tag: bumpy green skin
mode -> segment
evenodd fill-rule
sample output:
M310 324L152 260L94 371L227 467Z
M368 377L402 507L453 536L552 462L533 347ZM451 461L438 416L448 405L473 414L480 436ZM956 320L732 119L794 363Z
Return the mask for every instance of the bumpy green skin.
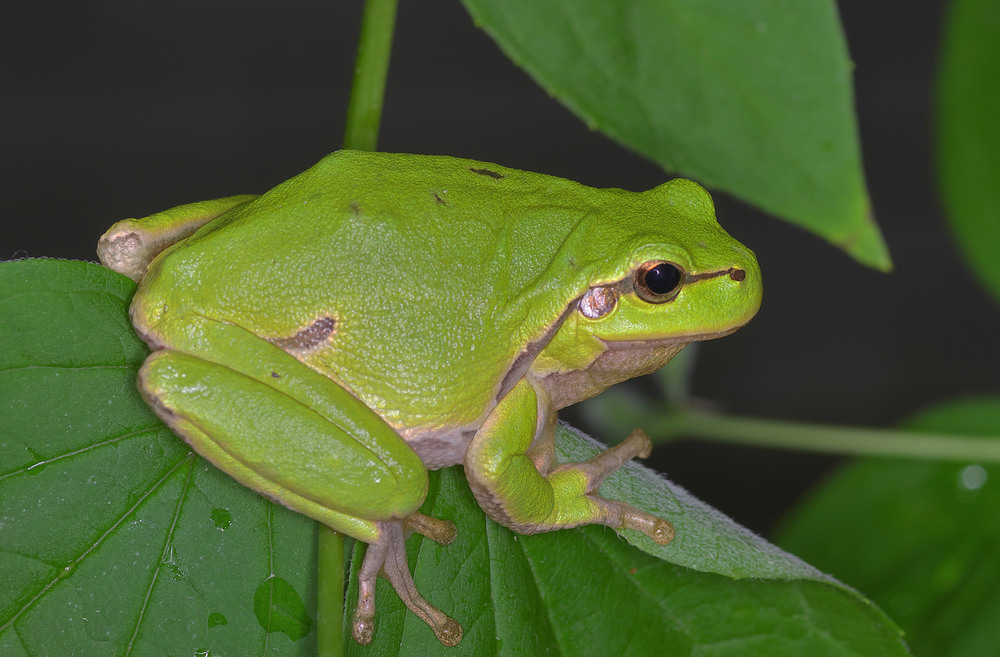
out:
M753 254L718 227L709 194L690 181L675 180L643 193L590 188L567 180L456 158L341 151L256 199L236 197L198 206L189 218L181 211L120 223L102 239L102 261L127 261L141 282L130 312L137 330L154 351L140 374L140 386L155 411L204 456L246 485L377 548L379 562L367 568L369 580L382 568L408 604L450 645L462 635L456 623L404 588L409 572L394 572L389 563L403 547L394 524L413 516L426 494L426 469L464 463L473 490L489 515L520 532L533 532L593 522L639 529L665 543L669 524L621 503L599 498L594 491L602 479L627 459L648 452L648 439L632 438L596 464L556 468L550 454L555 410L624 379L656 369L687 342L724 335L752 318L761 301L760 275ZM677 296L664 304L645 301L629 286L637 268L649 261L674 262L686 276ZM587 317L576 305L593 287L615 289L614 309L599 317ZM173 231L179 240L142 268L149 256L128 252L147 232L160 237ZM354 636L369 639L374 609L363 584ZM218 209L219 216L206 222L205 207ZM446 530L420 529L438 540Z

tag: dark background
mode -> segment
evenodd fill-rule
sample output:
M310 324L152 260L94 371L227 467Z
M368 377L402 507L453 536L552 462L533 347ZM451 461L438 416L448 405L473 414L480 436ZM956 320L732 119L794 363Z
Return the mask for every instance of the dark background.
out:
M5 9L0 31L0 177L6 208L0 227L0 258L49 256L93 260L97 238L112 222L196 200L265 190L313 164L341 141L361 0L281 2L184 0L168 3L92 0L87 2L23 3ZM934 184L932 153L932 82L946 4L937 0L887 4L852 0L839 2L856 71L856 93L866 171L874 208L897 266L890 276L867 269L818 239L716 192L720 223L757 252L764 274L766 302L756 320L733 336L701 347L694 392L734 412L787 419L854 424L888 425L938 400L998 389L1000 312L964 269L947 231ZM456 0L401 0L380 150L457 155L572 178L591 185L644 189L663 181L662 170L587 128L503 56ZM837 458L700 443L681 443L659 448L651 462L700 497L757 531L765 532Z

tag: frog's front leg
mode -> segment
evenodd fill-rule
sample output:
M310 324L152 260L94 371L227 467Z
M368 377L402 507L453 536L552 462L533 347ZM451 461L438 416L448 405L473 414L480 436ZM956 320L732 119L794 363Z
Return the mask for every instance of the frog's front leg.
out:
M498 404L477 433L466 454L465 467L470 486L481 507L498 522L520 533L528 534L588 524L602 524L618 529L626 528L641 531L662 546L672 540L675 531L670 523L626 503L600 497L596 492L603 480L627 461L637 456L648 456L651 446L649 439L643 432L634 432L625 441L584 463L553 465L555 416L545 392L523 378Z
M417 513L427 491L427 473L418 455L376 414L341 386L311 369L275 345L239 327L198 317L185 317L185 331L171 331L171 345L150 354L140 371L140 387L155 412L205 458L247 487L370 545L359 574L360 591L353 633L358 642L371 641L374 622L374 586L378 574L385 575L406 605L429 625L443 645L455 645L462 637L461 625L427 602L416 590L406 560L404 525L444 544L455 538L454 524Z

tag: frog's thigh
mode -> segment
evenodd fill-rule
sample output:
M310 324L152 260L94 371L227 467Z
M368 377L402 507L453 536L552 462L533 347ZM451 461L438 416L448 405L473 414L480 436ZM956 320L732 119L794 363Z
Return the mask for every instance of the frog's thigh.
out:
M629 459L649 453L649 438L637 432L622 443L583 463L549 466L554 428L554 416L545 393L535 389L529 381L522 379L499 403L475 436L466 455L465 466L471 489L484 510L497 521L521 533L533 533L588 524L604 524L618 529L627 528L641 531L660 544L667 543L673 536L673 528L669 523L626 503L600 497L595 493L602 481Z
M248 375L192 355L166 350L153 353L140 370L140 384L160 417L185 438L196 451L239 482L291 508L358 539L371 542L378 538L376 521L405 517L416 511L426 494L426 472L417 460L416 464L381 458L349 432L300 400ZM384 431L392 433L404 457L412 450L383 422ZM326 383L348 394L335 383L326 379Z

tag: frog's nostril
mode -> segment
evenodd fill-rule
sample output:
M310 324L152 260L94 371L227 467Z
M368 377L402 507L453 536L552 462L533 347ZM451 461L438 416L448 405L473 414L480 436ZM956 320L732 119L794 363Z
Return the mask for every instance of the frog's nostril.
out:
M746 276L745 270L738 268L733 267L729 271L729 275L732 280L739 282L745 280Z

